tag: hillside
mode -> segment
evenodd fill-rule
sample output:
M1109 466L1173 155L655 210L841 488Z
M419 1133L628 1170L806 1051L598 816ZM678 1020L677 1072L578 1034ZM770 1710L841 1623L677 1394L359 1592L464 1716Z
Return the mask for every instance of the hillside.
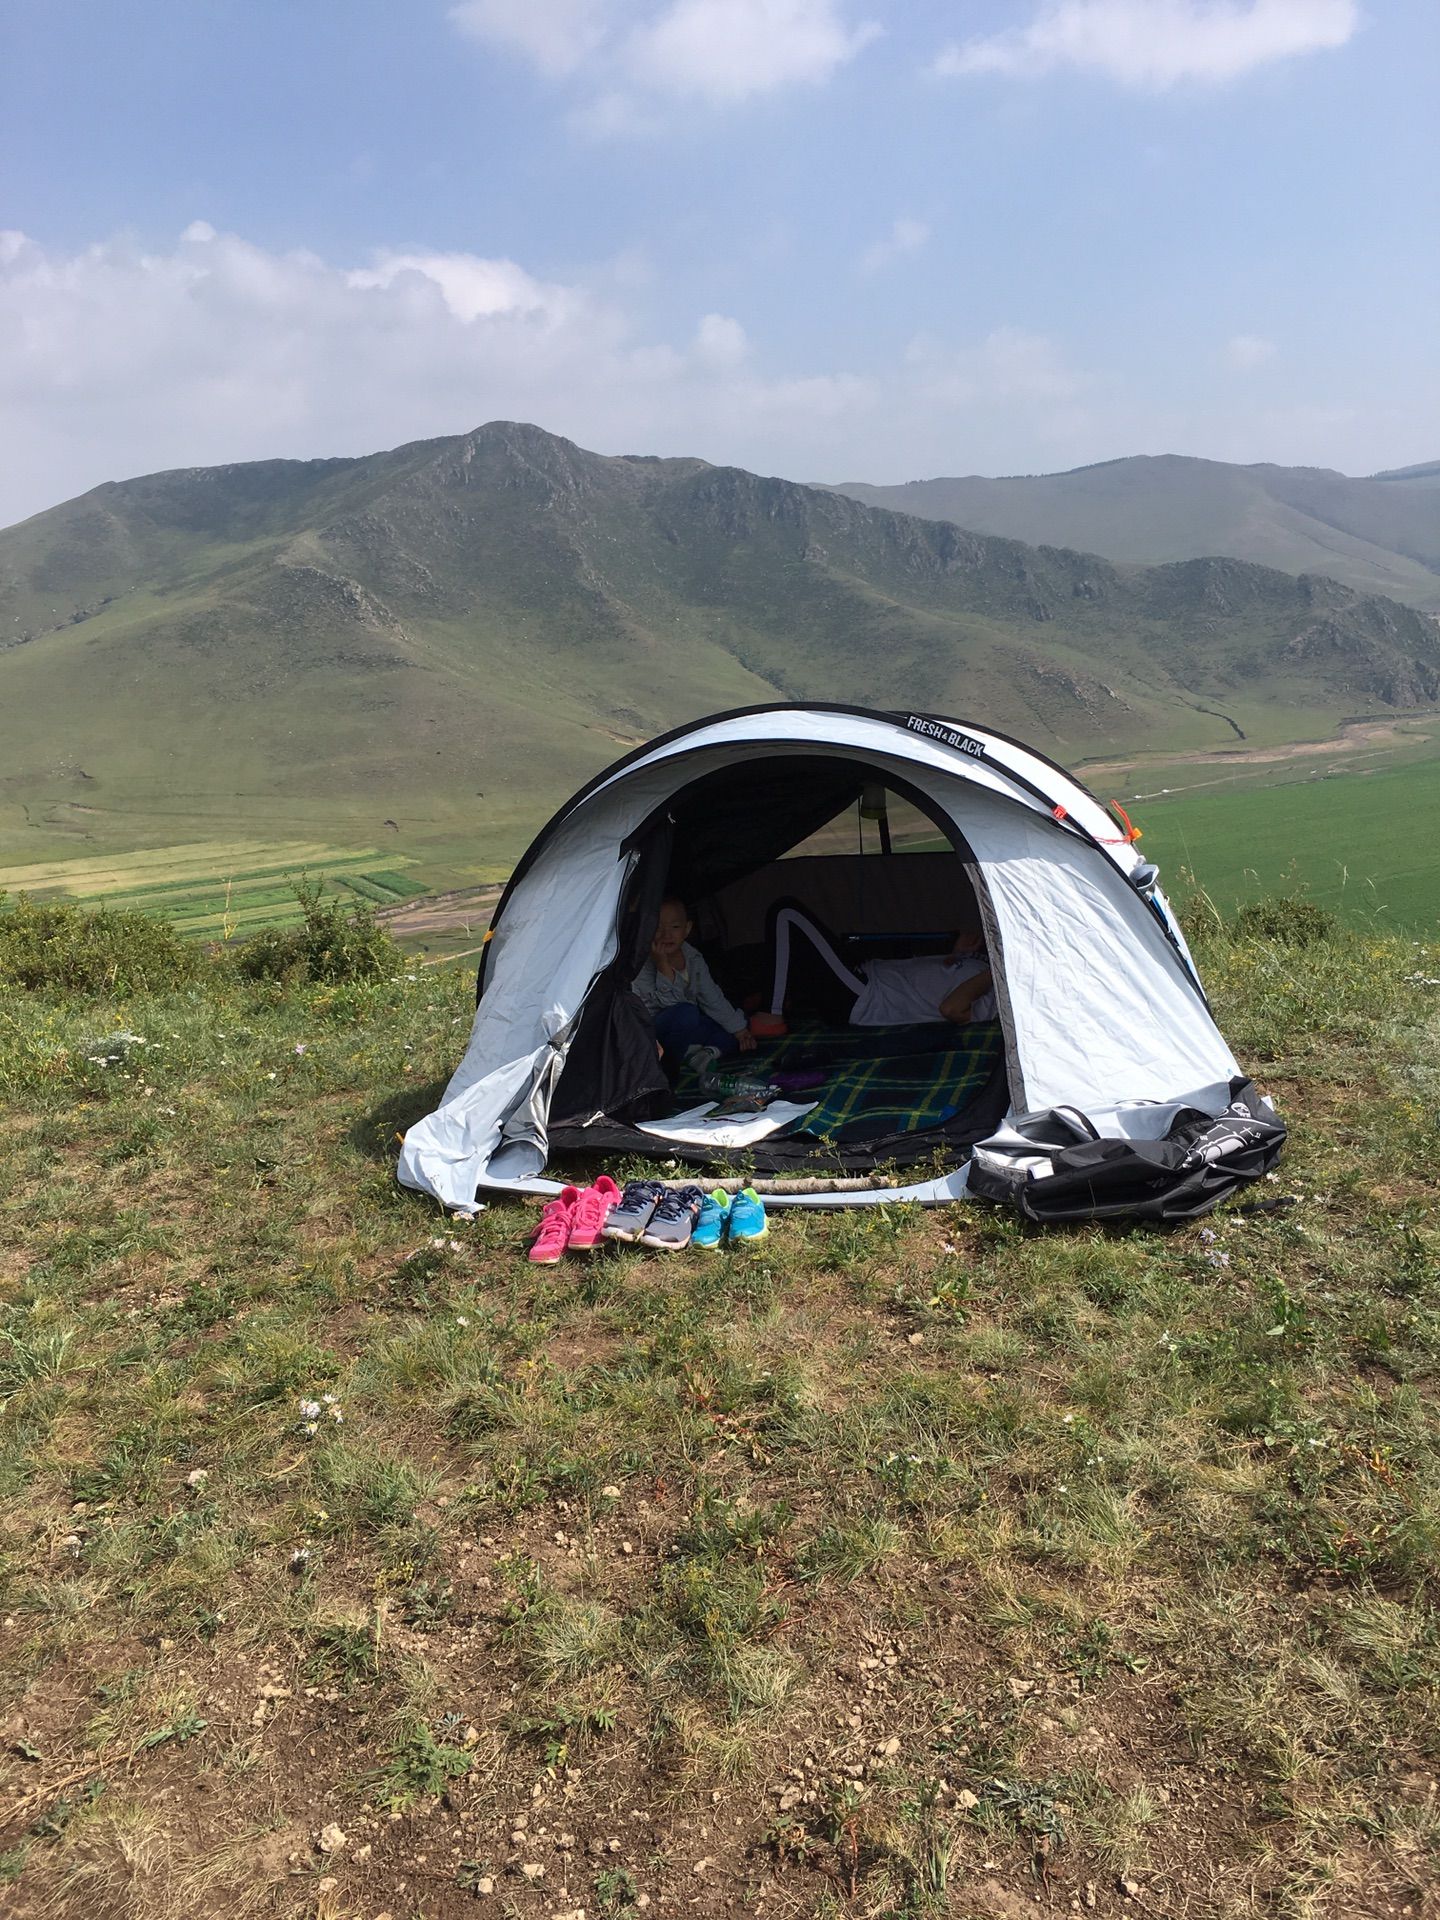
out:
M1091 550L1117 562L1153 564L1221 554L1297 574L1320 572L1363 591L1384 593L1421 609L1440 612L1440 462L1360 479L1325 469L1233 464L1175 456L1126 458L1059 474L1003 478L973 476L929 479L889 487L846 482L837 491L874 506L954 523L979 532Z
M163 474L104 487L0 534L0 855L15 861L242 833L374 845L454 872L459 851L503 867L547 808L630 743L707 710L780 698L816 697L953 710L1023 734L1064 760L1139 741L1183 747L1328 725L1341 712L1432 703L1440 692L1440 638L1431 622L1392 601L1230 560L1204 559L1144 570L869 508L841 495L689 460L597 456L530 426L504 423L362 459L268 463Z

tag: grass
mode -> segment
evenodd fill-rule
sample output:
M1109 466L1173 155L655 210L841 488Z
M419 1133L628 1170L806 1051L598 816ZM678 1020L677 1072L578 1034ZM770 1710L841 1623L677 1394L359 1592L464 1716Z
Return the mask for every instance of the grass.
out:
M497 1912L700 1910L967 1917L1046 1907L1212 1920L1345 1920L1434 1902L1440 1744L1440 1453L1433 1407L1440 1357L1440 1050L1434 946L1343 927L1303 946L1210 931L1199 955L1224 1030L1294 1126L1268 1212L1231 1208L1181 1231L1031 1230L986 1209L776 1217L763 1248L701 1260L619 1249L538 1273L522 1260L530 1207L500 1203L461 1227L393 1184L394 1132L431 1104L464 1042L471 983L440 969L365 982L247 984L227 968L116 1004L13 993L0 1011L0 1899L7 1914L208 1912L459 1919L493 1882Z
M1225 909L1298 883L1312 899L1357 923L1382 927L1423 929L1434 925L1440 905L1432 846L1433 826L1440 817L1440 755L1400 765L1211 793L1193 791L1171 800L1153 798L1133 810L1144 831L1143 852L1160 863L1168 887L1182 867Z

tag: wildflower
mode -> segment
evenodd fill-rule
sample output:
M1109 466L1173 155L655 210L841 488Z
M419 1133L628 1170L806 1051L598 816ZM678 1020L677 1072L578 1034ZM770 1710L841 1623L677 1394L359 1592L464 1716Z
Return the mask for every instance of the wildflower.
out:
M1200 1240L1205 1243L1209 1243L1214 1242L1217 1236L1214 1230L1209 1228L1202 1228L1199 1233Z
M307 1050L307 1043L300 1042L295 1044L294 1049L294 1053L298 1056L303 1056Z
M1068 1425L1073 1424L1075 1416L1071 1412L1063 1415L1062 1424Z
M311 1559L311 1550L304 1545L293 1548L289 1560L289 1564L292 1570L301 1571L308 1565Z
M321 1402L307 1398L298 1401L298 1410L303 1420L318 1420L322 1411Z
M186 1485L197 1491L201 1490L205 1485L208 1479L208 1471L202 1468L196 1468L189 1473L186 1478Z
M456 1324L461 1327L466 1327L470 1324L468 1316L462 1314L456 1316Z
M449 1252L455 1253L459 1253L463 1251L462 1243L452 1239L446 1242Z

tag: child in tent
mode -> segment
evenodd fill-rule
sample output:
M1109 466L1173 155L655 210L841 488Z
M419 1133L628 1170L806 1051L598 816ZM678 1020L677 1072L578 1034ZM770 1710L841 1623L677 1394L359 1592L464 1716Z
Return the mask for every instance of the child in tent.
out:
M860 973L847 967L822 929L796 907L781 907L774 918L775 973L771 1005L774 1016L783 1013L795 937L803 937L823 964L834 1012L853 1026L908 1025L944 1021L962 1025L996 1018L993 977L979 932L958 933L948 955L880 958L865 963Z
M633 981L633 990L651 1014L657 1037L668 1060L686 1059L700 1072L720 1056L753 1050L757 1043L744 1014L730 1004L718 987L702 955L687 942L692 924L683 901L671 896L661 903L649 958Z

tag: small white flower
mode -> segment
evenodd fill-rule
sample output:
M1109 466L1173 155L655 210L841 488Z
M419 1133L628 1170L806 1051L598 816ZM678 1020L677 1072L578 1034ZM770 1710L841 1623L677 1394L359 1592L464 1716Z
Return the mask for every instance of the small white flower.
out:
M468 1316L462 1315L456 1315L456 1324L461 1327L465 1327L470 1324Z
M297 1546L292 1551L289 1562L292 1569L302 1569L308 1564L311 1558L311 1550L305 1546Z
M321 1396L321 1405L328 1407L333 1406L337 1404L337 1397L331 1393L326 1393Z
M307 1050L307 1043L301 1042L295 1044L294 1051L296 1055L304 1055Z
M298 1401L298 1410L303 1420L317 1420L321 1412L321 1403L317 1400L306 1398Z
M317 1423L313 1421L308 1421L303 1423L302 1430L307 1437L314 1437L318 1430Z
M1073 1424L1075 1416L1071 1412L1063 1416L1062 1423L1066 1425Z
M344 1415L341 1409L337 1406L332 1406L329 1410L329 1416L335 1424L343 1424L344 1419Z
M208 1471L202 1468L195 1468L186 1478L186 1485L195 1490L202 1489L208 1480Z

